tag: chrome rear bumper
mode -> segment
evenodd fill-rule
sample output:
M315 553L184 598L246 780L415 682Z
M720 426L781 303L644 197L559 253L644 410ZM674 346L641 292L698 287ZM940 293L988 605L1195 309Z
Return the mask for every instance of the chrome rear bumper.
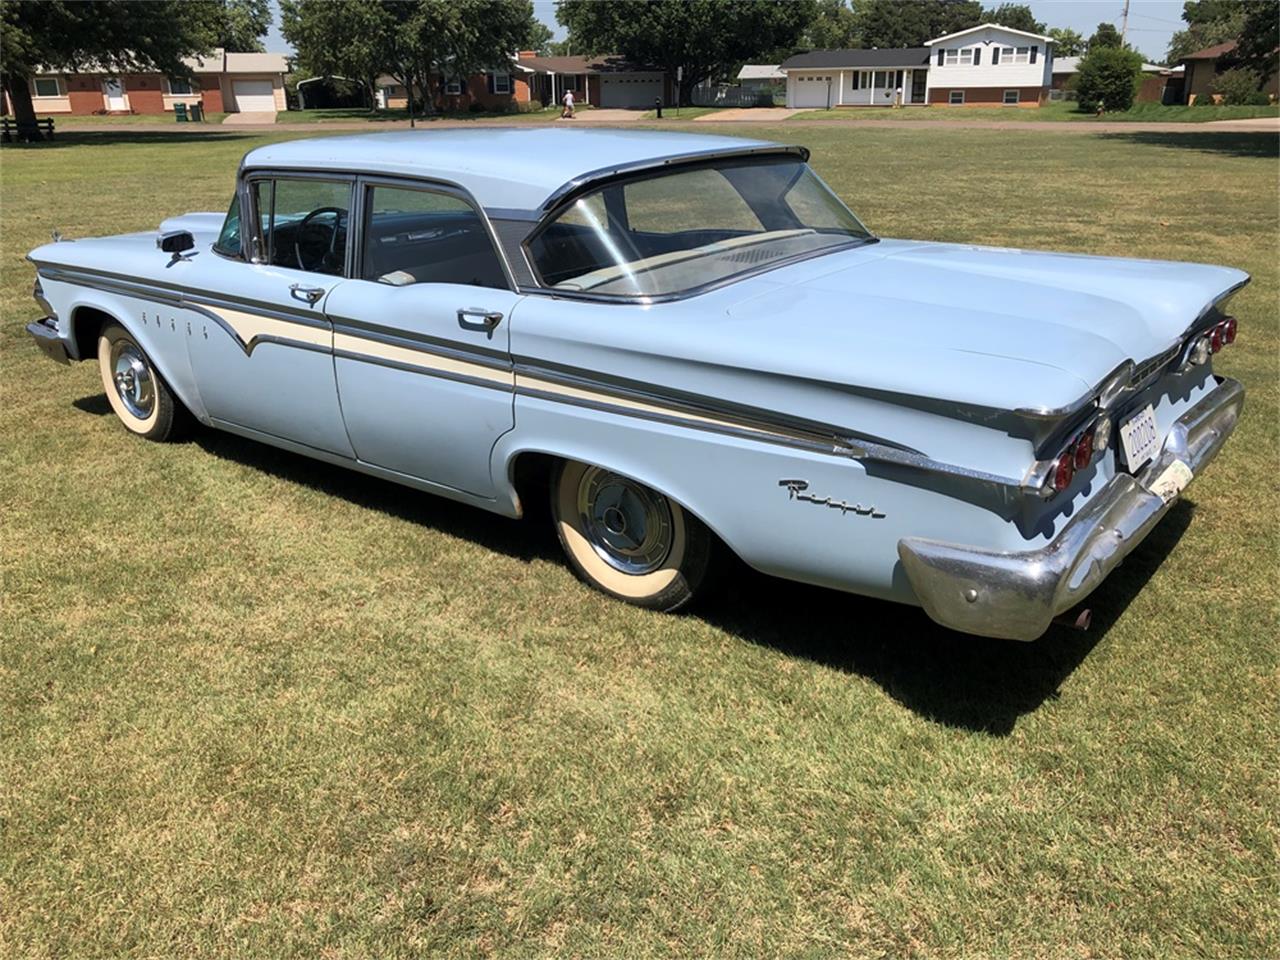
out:
M1145 537L1176 500L1181 487L1162 496L1152 491L1161 477L1180 460L1195 477L1215 455L1236 426L1245 398L1241 383L1220 377L1217 387L1177 420L1167 437L1162 451L1138 476L1117 475L1063 529L1054 541L1035 551L1007 553L919 538L903 538L898 545L899 556L913 589L928 615L940 624L969 634L1033 641L1047 629L1054 616L1080 603Z

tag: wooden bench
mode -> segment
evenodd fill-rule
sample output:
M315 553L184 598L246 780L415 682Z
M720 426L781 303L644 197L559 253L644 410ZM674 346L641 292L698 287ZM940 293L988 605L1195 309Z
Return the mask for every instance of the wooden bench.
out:
M33 127L37 135L33 137L29 135L30 127L25 127L13 118L5 117L0 119L0 142L9 143L16 139L35 140L43 139L48 140L54 139L54 123L53 118L37 118ZM24 129L28 132L25 136Z

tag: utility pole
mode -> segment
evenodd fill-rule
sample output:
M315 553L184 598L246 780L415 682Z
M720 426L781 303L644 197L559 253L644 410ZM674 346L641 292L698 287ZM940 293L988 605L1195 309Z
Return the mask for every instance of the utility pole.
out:
M1121 28L1120 33L1123 46L1127 30L1127 23L1129 12L1130 0L1124 0L1124 7L1123 5Z

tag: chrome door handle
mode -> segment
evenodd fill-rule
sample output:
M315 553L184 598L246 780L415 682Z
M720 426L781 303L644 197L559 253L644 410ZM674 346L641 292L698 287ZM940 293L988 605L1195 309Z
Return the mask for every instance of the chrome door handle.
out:
M460 308L457 312L459 324L465 327L471 327L480 326L490 331L497 326L503 318L503 313L495 311L489 311L478 308Z
M304 301L311 305L315 305L326 293L325 288L304 286L300 284L292 284L289 289L292 297L296 299Z

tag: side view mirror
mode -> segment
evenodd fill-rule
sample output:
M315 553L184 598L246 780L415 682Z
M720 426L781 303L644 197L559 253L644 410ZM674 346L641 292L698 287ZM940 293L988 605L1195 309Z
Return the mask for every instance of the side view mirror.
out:
M194 237L189 231L179 230L165 233L159 236L156 241L157 247L162 251L176 256L195 247Z

